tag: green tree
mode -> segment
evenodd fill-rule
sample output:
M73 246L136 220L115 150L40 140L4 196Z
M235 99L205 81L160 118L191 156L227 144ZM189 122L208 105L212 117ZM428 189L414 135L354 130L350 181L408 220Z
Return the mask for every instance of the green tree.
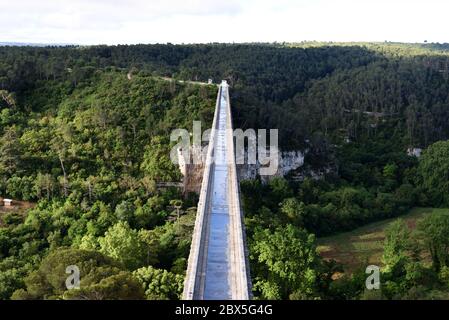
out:
M177 218L178 220L180 217L180 215L183 204L183 201L178 199L173 199L175 200L170 200L169 204L176 210Z
M268 184L271 192L269 193L269 197L274 206L277 206L283 199L294 196L290 186L288 182L285 178L281 177L276 177L272 179L271 179Z
M36 193L38 198L42 198L46 195L47 199L50 199L52 195L53 195L55 182L53 177L49 174L44 174L38 173L36 179L34 186L34 190Z
M24 286L23 274L16 268L12 268L4 271L0 271L0 299L5 300L9 299L15 290L20 287Z
M63 299L88 300L135 300L146 299L141 285L138 280L135 279L130 272L121 270L113 267L108 266L106 267L100 267L94 270L81 280L80 285L80 289L74 289L65 291L63 295Z
M104 237L99 238L100 252L121 262L130 270L134 270L142 266L150 264L154 261L152 254L139 236L137 231L130 228L127 222L121 221L109 228Z
M0 175L4 175L9 176L13 174L16 170L20 161L20 146L18 136L18 129L14 126L13 126L6 129L3 135L0 140Z
M302 229L298 229L290 225L279 227L273 232L268 229L257 229L251 241L250 250L251 258L256 261L258 266L264 271L260 273L254 286L260 290L263 298L271 299L276 298L287 298L293 294L297 298L312 298L316 297L317 272L316 268L319 264L319 257L316 251L315 239L314 235L308 233Z
M184 276L180 275L169 272L166 270L158 269L148 266L135 270L133 274L141 283L145 291L146 298L149 300L153 300L180 299L183 289Z
M398 167L396 164L392 163L393 164L387 164L383 169L383 173L384 177L389 179L396 180L397 173L398 169Z
M66 280L68 276L66 272L66 268L73 265L78 267L80 271L80 279L87 277L99 267L115 267L117 272L120 270L120 264L112 259L98 252L65 248L61 248L52 252L42 260L38 269L25 278L26 290L22 290L14 294L12 298L41 299L57 299L62 297L67 290L66 284Z
M117 216L118 221L125 221L131 224L133 223L134 217L135 208L133 204L128 201L124 201L122 202L116 206L115 212L116 218Z
M385 230L384 251L382 258L382 263L384 264L385 272L395 272L399 271L398 268L402 270L409 257L407 251L410 245L410 232L406 224L402 219L398 219L390 224Z
M150 143L146 148L144 154L143 161L141 165L142 170L144 171L147 178L158 182L162 182L179 181L181 177L179 170L172 162L170 158L170 146L161 136L153 137Z
M302 226L303 222L303 217L305 213L305 206L303 202L299 202L296 198L286 198L281 204L281 211L287 218L289 222L294 224L297 226Z
M449 213L431 213L418 222L417 226L421 236L428 251L430 253L435 271L439 272L442 267L449 266Z
M429 196L432 200L433 204L437 206L449 206L449 141L439 141L429 146L424 152L420 159L418 169L422 182L423 187L427 189Z

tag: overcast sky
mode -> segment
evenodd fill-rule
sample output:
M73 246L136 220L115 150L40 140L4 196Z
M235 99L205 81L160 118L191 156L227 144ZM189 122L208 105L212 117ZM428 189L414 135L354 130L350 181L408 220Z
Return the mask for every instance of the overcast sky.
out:
M327 41L383 41L422 42L426 39L430 42L449 42L449 1L445 0L284 0L229 0L223 1L205 0L10 0L0 0L0 42L67 43L86 44L155 43L246 42L272 42L312 40Z

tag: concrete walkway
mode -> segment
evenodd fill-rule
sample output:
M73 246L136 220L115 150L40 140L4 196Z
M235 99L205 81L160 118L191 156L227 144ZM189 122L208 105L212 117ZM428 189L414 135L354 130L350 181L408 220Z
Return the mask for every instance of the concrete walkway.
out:
M227 193L228 187L228 169L226 161L227 145L227 141L225 138L227 119L226 108L227 107L224 95L221 96L217 131L217 138L215 141L215 163L212 180L212 209L210 215L210 228L208 245L207 250L207 262L205 282L204 299L231 299L231 293L229 277L229 270L231 269L229 265L229 239L230 235L229 224L229 210Z
M239 190L236 172L231 112L227 82L223 81L219 88L213 125L207 158L204 171L201 191L188 265L184 286L183 299L217 300L244 299L250 299L251 286L245 246L243 218L240 206Z

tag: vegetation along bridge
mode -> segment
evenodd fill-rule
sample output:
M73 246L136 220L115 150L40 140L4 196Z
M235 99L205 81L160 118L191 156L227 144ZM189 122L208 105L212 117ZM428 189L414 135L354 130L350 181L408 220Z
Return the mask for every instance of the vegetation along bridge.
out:
M189 300L232 299L250 299L251 286L246 251L242 211L240 206L239 189L236 170L231 111L228 85L226 81L222 81L218 91L216 106L211 135L204 172L189 260L183 295L183 299Z

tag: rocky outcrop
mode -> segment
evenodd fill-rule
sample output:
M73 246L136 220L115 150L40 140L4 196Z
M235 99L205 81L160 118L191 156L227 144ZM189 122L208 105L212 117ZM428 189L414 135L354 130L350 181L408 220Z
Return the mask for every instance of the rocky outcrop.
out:
M260 168L263 166L258 162L255 164L237 164L237 173L239 180L256 179L259 175L263 182L267 182L276 177L284 177L288 175L291 179L298 181L303 181L306 177L314 179L320 179L329 174L337 170L337 169L331 166L320 168L315 168L309 164L305 165L304 160L308 150L303 151L299 150L293 151L285 151L280 153L278 168L277 172L273 175L266 176L260 175ZM204 167L202 164L187 164L180 160L180 170L184 177L183 182L185 193L194 192L200 192ZM197 154L200 151L191 149L192 156Z
M265 176L261 175L262 181L268 181L274 177L284 176L291 172L291 171L296 170L304 164L305 152L301 151L290 151L286 152L281 152L279 157L278 168L277 172L273 175ZM243 164L237 165L237 169L239 180L251 179L255 179L260 173L260 168L263 166L258 162L255 164Z
M421 156L422 150L421 148L408 148L407 150L407 154L410 156L414 156L418 158Z

